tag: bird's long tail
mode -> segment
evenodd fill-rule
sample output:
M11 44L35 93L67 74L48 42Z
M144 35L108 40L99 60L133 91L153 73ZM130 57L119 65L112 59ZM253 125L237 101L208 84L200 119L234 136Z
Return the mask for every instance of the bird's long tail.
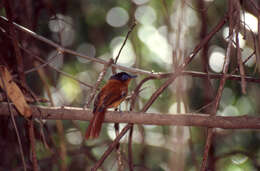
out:
M101 130L102 124L103 123L106 110L102 110L104 111L94 113L94 115L92 119L91 120L86 132L85 137L87 139L97 138L99 135Z

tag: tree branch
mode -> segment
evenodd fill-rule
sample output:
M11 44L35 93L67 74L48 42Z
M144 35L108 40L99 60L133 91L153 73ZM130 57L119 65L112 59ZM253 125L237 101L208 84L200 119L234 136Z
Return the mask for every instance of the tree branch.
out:
M147 113L127 112L123 112L107 111L105 118L105 122L120 123L131 123L135 124L156 125L164 125L185 126L189 126L208 127L212 128L235 129L260 129L260 117L250 116L246 115L234 117L230 116L210 116L210 114L193 113L177 114L163 114ZM51 107L35 106L31 106L33 113L33 118L38 118L52 120L76 120L89 121L92 117L92 110L88 109L85 110L81 108L71 107ZM7 103L0 103L0 116L9 116L10 114ZM19 115L12 104L12 111L15 116ZM38 113L40 109L41 113Z

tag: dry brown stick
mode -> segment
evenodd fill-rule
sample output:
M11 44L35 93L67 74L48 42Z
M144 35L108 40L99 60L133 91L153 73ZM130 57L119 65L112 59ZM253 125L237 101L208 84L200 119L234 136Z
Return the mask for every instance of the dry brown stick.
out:
M257 42L258 48L256 49L258 53L257 52L256 59L258 66L258 71L260 71L260 10L258 7L258 18L257 16L258 20L258 32L257 36L258 34L257 39L258 41Z
M215 105L213 108L212 112L212 116L215 116L217 112L223 91L226 80L226 75L228 71L230 61L231 49L233 41L233 23L232 19L233 11L233 4L231 0L229 0L229 41L225 57L225 60L223 66L223 75L220 81L220 84L218 89L217 94L215 98ZM207 164L209 155L209 151L211 147L213 135L214 133L213 128L208 128L207 131L207 136L205 145L204 150L203 158L200 170L203 171L205 171L207 167Z
M6 112L7 113L11 115L11 118L14 128L16 134L19 147L19 149L23 165L23 167L24 171L28 170L27 169L27 166L25 160L24 151L23 153L23 148L20 135L18 130L14 116L14 112L12 111L18 111L16 110L15 110L13 106L11 104L9 99L7 95L5 82L4 81L2 76L0 72L1 83L2 82L4 88L3 89L6 95L7 101Z
M11 7L8 0L4 0L4 5L6 13L8 20L9 31L12 38L12 43L14 48L15 54L17 65L18 74L20 79L22 83L22 84L26 84L25 76L23 72L24 72L24 68L22 55L18 45L19 44L17 39L18 37L16 33L16 31L13 22L13 16Z
M156 79L155 78L150 76L151 77L147 77L142 80L136 87L134 91L132 96L131 97L130 110L129 110L130 112L133 111L135 104L141 88L144 83L152 79ZM128 149L128 160L129 170L132 171L134 170L134 167L132 157L132 144L133 130L134 126L133 124L130 128L129 132Z
M210 81L209 72L209 58L208 54L209 44L208 42L203 48L201 54L201 62L203 69L204 72L207 73L208 77L207 78L203 80L203 87L204 85L203 92L203 100L204 104L209 104L210 104L212 100L214 97L214 91L212 85ZM199 12L201 21L200 38L201 39L203 39L205 37L208 30L207 10L200 10ZM194 148L193 146L191 134L190 133L189 147L190 147L192 159L197 170L199 170L199 164L195 156L194 155ZM198 9L206 9L204 0L198 0L197 3ZM211 112L211 108L207 105L204 108L203 106L204 112ZM191 131L191 127L189 130Z
M252 31L250 27L245 23L243 24L248 27L246 28L249 30L250 30L253 40L254 49L256 52L256 65L255 69L257 69L257 67L259 72L260 70L260 33L259 35L260 29L260 10L259 6L254 0L250 0L250 2L253 7L256 11L254 12L257 14L258 26L257 25L258 29L258 35L257 33L255 37L255 35Z
M124 165L122 157L122 152L120 150L120 143L118 143L116 147L117 161L117 166L118 164L117 168L118 166L118 171L123 171L124 169ZM115 132L116 138L119 134L119 123L114 123Z
M212 85L210 81L209 74L209 58L208 54L209 44L208 42L203 48L201 54L201 62L203 69L204 72L207 73L208 76L203 82L204 87L203 96L204 103L207 104L212 100L214 91ZM200 38L201 40L207 36L206 34L208 31L208 24L207 11L202 9L206 9L205 5L206 5L205 1L203 0L198 0L197 3L198 9L200 9L199 12L202 23L201 22ZM205 112L209 112L209 109L207 108L206 107Z
M60 162L60 169L61 171L65 171L67 170L66 161L65 162L67 154L66 151L66 145L65 141L63 125L61 120L55 120L59 139L60 143L60 148L59 155L61 159ZM39 69L37 70L39 75L39 76L43 83L43 85L45 89L47 92L48 97L51 104L51 106L55 107L54 106L54 103L51 92L50 91L49 85L47 79L48 79L46 75L43 70ZM61 50L59 54L60 55L64 55Z
M119 134L115 139L109 146L100 159L94 166L95 167L91 168L91 171L95 171L102 165L104 161L110 154L118 144L118 143L120 140L127 132L131 127L134 124L127 124L122 130Z
M118 54L115 59L114 62L116 64L118 60L122 50L126 43L128 39L128 38L136 25L136 22L134 21L127 34L121 47L118 53Z
M256 12L258 15L257 14L258 24L258 28L257 41L255 42L254 43L255 48L254 48L256 52L256 63L258 66L258 71L260 71L260 10L259 5L255 2L257 1L251 0L250 1L251 5L253 6L256 11ZM258 46L258 47L257 49L255 44L259 45Z
M240 24L240 17L236 16L235 19L235 28L236 38L235 36L236 40L236 51L237 59L237 63L239 67L239 70L241 78L241 85L242 93L245 94L246 94L246 89L245 72L244 67L241 54L240 44L239 40ZM234 3L236 4L235 8L237 9L236 11L236 15L238 15L237 13L239 12L240 14L240 4L238 3Z
M59 54L62 52L57 51L56 54L51 57L45 62L42 63L44 64L40 64L36 66L38 67L34 67L25 71L24 70L24 74L28 74L32 72L37 71L37 70L45 67L51 63L52 62L54 62L52 61L60 56ZM20 46L21 49L25 49L28 53L27 54L31 56L32 56L32 55L31 51L30 53L27 51L30 51L25 48L23 48ZM43 59L42 61L44 61Z
M86 105L85 105L88 109L90 105L96 94L97 90L98 90L102 80L103 80L104 77L107 71L113 62L113 59L111 58L108 64L104 66L104 67L101 73L100 73L98 78L96 82L94 88L93 86L92 92Z
M30 141L30 147L32 155L33 171L38 171L38 166L36 153L35 148L35 139L34 128L34 124L32 119L31 118L28 122L29 137Z
M245 94L246 94L246 87L245 72L244 67L241 55L241 50L239 46L240 45L239 42L239 37L238 39L239 33L239 28L236 32L236 43L237 61L239 68L241 79L241 85L242 93Z
M248 61L249 60L255 55L256 51L253 51L243 62L242 60L242 64L245 65ZM239 65L237 65L235 69L231 72L229 73L234 74L237 70L238 72L239 66ZM246 76L244 77L247 82L246 78ZM241 78L241 80L242 80L242 79Z
M136 87L134 91L132 96L131 96L130 111L133 111L137 97L138 97L140 90L144 83L150 80L155 79L155 77L153 77L149 76L149 77L144 78Z
M212 128L235 129L260 129L260 117L247 115L233 117L223 116L210 116L210 114L199 113L171 114L162 113L162 114L151 113L131 112L123 112L107 111L105 118L105 122L110 123L129 123L149 125L165 125L188 126L207 127ZM92 111L89 109L84 110L83 108L67 107L52 107L34 106L30 106L32 109L34 118L40 118L50 120L74 120L89 121L92 117ZM10 115L7 103L0 103L0 118L2 115L6 116ZM20 116L11 104L11 109L14 116ZM40 108L41 113L38 112Z
M209 77L211 79L221 79L222 75L223 74L216 74L210 73L208 74L203 72L189 71L184 71L183 70L182 75L189 75L193 77L196 77L206 79ZM241 76L239 75L226 74L227 80L241 81ZM248 82L260 83L260 78L256 78L248 76L246 76L245 79Z
M133 130L133 125L130 129L129 133L128 142L128 159L129 171L134 171L133 159L132 154L132 144Z
M257 3L253 0L249 0L254 8L259 11L260 11L260 8L259 8Z

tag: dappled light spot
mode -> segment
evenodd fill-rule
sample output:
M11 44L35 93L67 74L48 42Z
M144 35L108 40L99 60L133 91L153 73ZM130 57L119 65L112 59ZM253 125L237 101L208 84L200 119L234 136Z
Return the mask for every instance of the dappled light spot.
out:
M126 66L130 66L134 65L135 61L136 61L136 57L132 44L128 39L125 45L122 50L117 63L118 64ZM125 38L123 37L115 37L110 43L110 48L112 52L113 59L115 59L116 58L123 43Z
M169 67L172 63L172 56L171 51L172 53L172 48L167 41L165 37L160 34L158 30L153 26L143 25L145 26L141 26L138 31L138 37L149 49L152 53L156 55L154 58L149 58L152 60L157 63L166 67Z
M66 138L69 143L73 145L80 145L82 142L83 138L80 131L74 128L71 128L67 130L66 133Z
M113 7L115 8L111 8L108 12L106 18L106 22L110 25L114 27L121 27L125 25L128 21L129 17L127 11L124 9L120 7Z
M116 138L115 130L114 125L113 123L109 123L108 125L107 123L107 133L110 139L113 140ZM125 144L128 140L126 135L124 135L120 140L121 144L122 143L124 142ZM119 133L127 124L123 123L120 123L119 129Z
M147 131L146 130L145 143L152 146L163 147L165 144L165 139L163 135L164 134L159 133L152 131L154 132L150 131L149 132Z
M244 163L248 160L248 157L243 154L236 154L231 156L231 160L234 164L239 165L243 164Z
M172 27L173 28L177 30L180 26L177 24L180 19L181 21L181 31L184 32L188 32L188 28L196 26L200 22L195 11L187 6L181 7L181 2L180 4L179 2L178 7L176 7L176 11L170 15L170 23ZM182 13L184 9L185 11L185 15L182 16ZM194 29L193 31L195 31Z
M59 90L53 87L50 87L50 89L52 100L54 104L54 106L61 106L65 104L65 101L63 96ZM50 99L49 98L47 91L44 91L44 96L46 99Z
M211 69L215 72L220 73L223 69L224 62L225 58L225 54L224 49L223 49L219 47L215 47L212 51L209 58L209 65Z
M61 14L57 14L57 15L51 17L49 21L49 29L53 32L58 32L63 31L66 27L70 27L70 25L72 22L72 18L68 16L65 16Z
M90 57L95 57L96 51L95 47L93 47L95 46L89 43L84 43L78 46L80 47L77 48L77 52L78 52ZM86 63L91 62L87 59L79 56L77 56L78 61L82 63Z
M223 91L222 96L220 103L221 106L224 107L228 105L233 104L236 99L234 94L233 90L227 87L225 87Z
M132 2L133 2L137 5L141 5L146 3L150 1L151 0L132 0Z
M75 35L75 31L70 27L65 27L67 28L63 30L60 35L61 45L65 46L69 46L72 45L73 41L74 43ZM53 38L56 38L57 41L59 41L59 39L57 36Z
M250 100L247 96L243 96L241 97L237 100L236 105L239 110L240 113L243 114L250 114L248 113L253 112L253 107Z
M78 82L70 78L63 76L61 76L59 80L59 84L58 86L60 89L60 93L62 93L67 104L71 103L74 100L79 97L79 96L81 92L81 88L80 90L79 84Z
M223 113L222 111L220 115L223 116L238 116L239 115L239 111L238 110L235 106L231 105L228 105L224 108Z
M93 80L92 76L93 72L94 71L88 70L81 72L76 75L76 76L79 80L84 82L87 83L91 83ZM81 89L84 90L90 90L88 86L87 88L85 85L80 84Z
M140 97L145 99L149 99L153 93L156 89L156 87L154 81L148 81L144 83L143 86L142 90L139 94ZM141 104L139 105L143 106L143 104Z
M176 102L172 104L169 109L168 113L172 114L185 113L186 113L184 103L182 102L180 102L180 105ZM178 110L178 105L180 107Z
M246 12L245 11L244 16L242 12L240 17L243 23L244 22L246 25L247 30L249 26L249 29L250 27L249 31L253 30L251 31L256 34L258 31L258 19L253 15L251 13Z
M61 42L61 45L66 46L68 46L72 44L75 38L75 32L73 28L72 29L73 22L72 18L69 16L65 16L61 14L57 14L56 16L52 16L49 21L49 29L54 33L53 36L53 40L54 38L57 42ZM57 35L58 34L60 35Z
M145 25L149 25L153 24L156 20L157 17L156 14L155 10L152 7L145 5L141 6L140 6L136 9L135 14L135 19L140 23Z
M58 69L60 69L63 65L64 60L63 56L58 54L58 51L54 50L55 51L51 51L48 56L48 60L52 61L48 64L55 68Z
M149 37L155 34L156 34L157 31L155 27L153 26L148 25L146 26L141 26L138 30L138 37L143 43L147 43L147 42L149 39Z

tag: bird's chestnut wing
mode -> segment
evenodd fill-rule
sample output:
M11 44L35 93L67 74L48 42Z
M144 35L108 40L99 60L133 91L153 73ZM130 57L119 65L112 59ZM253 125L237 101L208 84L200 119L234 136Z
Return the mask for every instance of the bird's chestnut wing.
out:
M94 108L93 112L95 113L97 109L100 112L107 108L111 108L116 107L124 100L127 95L127 90L128 92L127 86L123 85L119 83L109 82L111 83L106 84L99 93L94 103Z

